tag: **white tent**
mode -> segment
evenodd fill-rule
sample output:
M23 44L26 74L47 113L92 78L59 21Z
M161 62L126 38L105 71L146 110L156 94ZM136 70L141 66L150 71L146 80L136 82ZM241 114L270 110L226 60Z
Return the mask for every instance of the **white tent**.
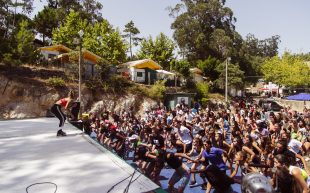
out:
M176 74L165 70L156 70L157 74L157 79L168 79L172 80L175 79Z

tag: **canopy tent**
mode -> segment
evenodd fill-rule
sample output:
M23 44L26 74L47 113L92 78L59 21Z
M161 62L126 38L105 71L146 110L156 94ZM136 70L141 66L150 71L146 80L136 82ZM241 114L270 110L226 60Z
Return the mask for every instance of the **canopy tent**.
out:
M300 94L292 95L287 97L288 100L295 100L306 101L310 101L310 94L306 93L298 93Z
M158 64L152 60L150 59L145 59L141 60L133 61L118 65L121 67L134 68L141 69L148 68L154 70L158 70L163 68Z

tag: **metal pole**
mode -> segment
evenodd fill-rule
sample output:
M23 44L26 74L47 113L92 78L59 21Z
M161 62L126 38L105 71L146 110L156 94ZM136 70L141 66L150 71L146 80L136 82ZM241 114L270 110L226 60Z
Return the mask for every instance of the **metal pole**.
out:
M228 64L228 57L226 60L225 76L225 102L229 101L228 100L227 98L227 94L228 88L227 90L228 84L228 76L227 72Z
M80 43L79 56L79 95L80 109L79 113L81 116L82 112L82 101L81 96L82 98L81 93L81 83L82 79L81 81L82 77L81 75L82 59L82 42L80 39Z

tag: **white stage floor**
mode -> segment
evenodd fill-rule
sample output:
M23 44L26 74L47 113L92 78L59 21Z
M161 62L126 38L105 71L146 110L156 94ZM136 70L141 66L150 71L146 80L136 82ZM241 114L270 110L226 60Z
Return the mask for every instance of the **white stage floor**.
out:
M54 193L57 184L57 193L101 193L110 191L110 193L123 193L130 181L133 173L134 173L131 184L128 192L134 193L145 192L160 192L160 187L144 176L137 172L124 161L91 140L88 136L81 133L70 124L65 124L64 130L69 135L65 137L56 137L56 133L58 129L58 119L54 118L40 118L36 119L26 119L20 120L0 121L0 193L25 193L28 186L35 183L49 182L51 183L39 184L29 187L28 193Z

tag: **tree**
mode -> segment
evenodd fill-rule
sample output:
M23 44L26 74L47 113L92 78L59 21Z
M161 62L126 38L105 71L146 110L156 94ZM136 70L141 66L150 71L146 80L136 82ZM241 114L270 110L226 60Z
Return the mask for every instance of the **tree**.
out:
M130 54L131 60L133 56L132 51L132 43L135 46L139 45L138 44L142 39L138 37L134 37L138 34L140 34L140 33L139 29L134 26L134 22L132 21L131 21L125 25L125 30L123 31L127 34L124 35L124 37L129 38L129 44Z
M65 13L64 15L60 14L58 15L60 19L61 17L61 22L65 17L72 10L76 12L80 12L80 16L82 20L86 19L88 22L93 23L102 21L102 16L101 11L102 7L103 7L101 3L96 1L97 0L69 0L71 1L65 0L47 0L48 3L48 7L58 10L56 12Z
M264 75L264 79L268 81L271 81L275 83L289 87L304 86L308 86L310 83L310 79L309 77L310 73L310 69L309 67L301 57L292 55L289 53L285 53L282 58L281 58L277 56L271 58L265 61L262 66L262 71Z
M276 35L266 39L262 40L257 39L253 34L248 34L244 42L245 48L246 46L247 53L253 56L270 57L276 56L278 53L278 45L280 42L280 36Z
M203 71L204 75L209 77L211 81L213 81L217 79L219 75L218 71L216 71L217 66L221 63L219 60L214 57L210 56L205 60L198 60L197 63L197 67Z
M17 48L16 53L19 57L19 59L23 62L30 62L34 59L35 53L35 48L33 44L35 37L34 33L28 29L29 25L28 21L25 20L25 21L20 22L19 26L19 30L16 36L17 44Z
M186 78L189 78L190 76L190 70L189 72L190 67L190 63L186 60L173 60L172 65L172 70L177 72L179 73Z
M214 73L215 70L212 70L211 65L215 69L218 65L218 63L210 63L209 58L214 58L219 61L222 61L229 57L231 58L233 63L239 66L239 69L244 72L244 75L248 81L255 81L261 74L261 64L266 58L275 56L278 52L278 45L280 41L280 37L276 35L263 40L256 39L254 35L249 34L244 41L240 34L235 29L236 18L234 16L233 12L230 8L225 6L226 2L225 0L210 0L206 1L190 0L181 0L181 3L176 5L174 8L169 8L170 14L174 19L171 28L175 30L173 36L184 56L193 66L197 66L204 70L206 76L208 76L213 80L218 79L218 73ZM210 67L205 66L210 64Z
M58 29L57 28L53 29L52 33L53 37L53 44L63 44L69 47L74 49L76 46L75 41L74 43L74 38L77 38L78 34L78 32L83 28L85 35L90 29L88 25L88 21L80 19L80 13L78 12L71 11L67 17L66 18L63 24L60 25Z
M37 13L37 15L35 15L34 20L33 20L36 31L42 34L43 38L43 42L45 42L45 37L52 38L52 33L53 29L58 27L58 14L57 10L49 7L45 6L43 10Z
M32 12L33 8L32 6L33 2L33 0L26 0L20 1L14 0L16 1L8 0L3 0L1 1L0 2L0 23L2 27L2 29L5 29L5 32L3 33L3 37L11 37L9 36L13 34L9 34L14 31L16 27L16 24L20 23L18 22L17 21L17 16L20 15L24 15L23 12L24 13L28 14ZM16 11L21 10L22 10L22 13L19 13Z
M148 58L149 58L155 61L161 65L164 69L166 69L170 70L170 65L174 58L174 53L173 53L175 46L174 42L165 35L161 33L156 37L154 41L151 36L149 38L141 40L140 49L137 54L137 57L141 59Z
M77 46L74 42L74 38L78 38L78 31L83 30L84 32L82 44L83 42L83 48L84 48L102 57L107 61L113 64L118 64L124 61L126 56L125 52L127 48L123 41L119 31L113 29L111 25L105 19L99 23L91 24L93 23L88 23L86 19L82 20L80 17L80 13L71 11L65 20L63 24L61 24L59 28L53 30L53 44L63 44L73 49Z
M79 10L81 11L82 18L86 19L90 22L93 23L97 22L101 22L103 20L102 16L101 11L103 7L101 3L94 0L82 0L82 2L81 4L83 9Z
M112 27L107 20L103 20L102 22L91 25L90 30L89 32L85 34L84 43L84 47L89 50L102 57L108 62L115 65L119 64L125 61L126 57L126 53L127 47L119 31L112 28Z
M15 28L15 21L16 23L15 17L17 13L17 8L21 7L20 8L23 10L21 11L28 14L32 12L33 8L33 0L25 0L19 1L15 0L14 2L11 1L9 6L13 8L14 8L13 19L12 27L13 25Z
M240 89L241 88L244 86L244 81L243 83L244 76L244 72L240 70L239 66L229 63L227 67L227 72L228 76L227 83L228 81L228 86L232 86ZM226 68L226 66L225 62L221 63L216 69L216 71L220 74L218 79L214 81L216 82L215 83L219 88L224 89L225 87Z
M172 24L172 29L174 29L174 38L178 44L181 50L185 52L185 54L190 62L193 61L208 59L209 55L215 56L218 58L224 59L223 55L220 51L217 42L220 39L217 37L223 36L225 39L225 43L232 42L234 33L234 25L235 19L233 16L233 12L228 7L224 7L225 1L213 0L206 1L188 0L182 0L183 6L181 6L178 4L171 14L175 13L178 14L175 18L175 20ZM228 47L225 49L229 50L232 49ZM180 13L183 9L185 12ZM222 30L224 31L217 31Z
M48 2L48 6L52 7L56 9L64 9L66 13L70 13L72 11L70 10L77 11L78 11L82 9L82 5L80 4L79 0L69 0L71 1L65 0L47 0Z

